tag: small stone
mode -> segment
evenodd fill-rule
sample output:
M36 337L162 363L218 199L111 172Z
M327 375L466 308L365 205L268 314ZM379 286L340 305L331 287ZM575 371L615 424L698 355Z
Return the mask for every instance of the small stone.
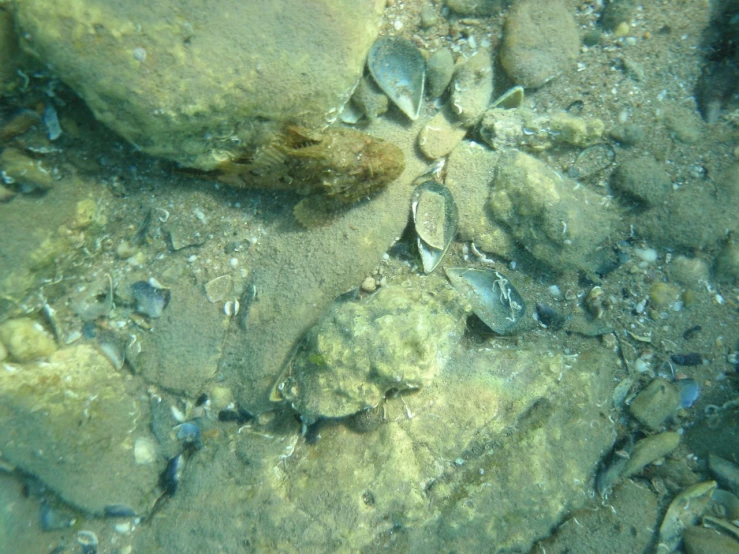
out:
M422 7L421 12L421 26L424 28L429 28L435 25L438 21L438 15L435 8L431 4L427 4Z
M362 282L360 287L362 291L370 293L374 292L377 288L377 284L375 279L372 276L365 278Z
M137 465L153 464L156 460L157 454L157 445L150 437L138 437L134 443L134 458Z
M97 204L93 198L87 198L77 202L73 221L70 224L70 228L80 230L88 228L95 220L97 212Z
M442 95L450 83L454 73L454 60L450 49L446 48L442 48L434 53L427 62L427 71L426 75L428 88L427 89L428 96L433 99Z
M127 259L133 256L136 252L136 248L131 242L127 240L123 240L116 249L116 254L119 258L123 259Z
M583 40L583 45L590 47L598 45L601 42L603 34L600 30L594 29L589 31L584 35Z
M5 321L0 326L0 340L4 345L13 361L21 363L48 356L56 350L56 344L52 336L44 329L42 325L33 319L24 317Z
M18 78L16 71L20 60L17 36L14 29L12 17L9 10L0 9L0 97L11 88Z
M715 271L717 279L721 282L728 283L739 281L739 243L733 240L729 240L716 258L716 262Z
M625 146L632 146L641 141L644 135L644 131L642 127L636 124L622 124L614 127L610 132L611 137Z
M39 162L29 157L21 151L14 148L6 148L0 155L0 170L3 171L6 182L18 183L23 193L27 193L36 190L46 190L53 187L54 181L51 172Z
M629 407L631 415L651 431L657 430L668 420L674 417L680 407L680 393L675 385L662 378L656 378L636 396Z
M461 15L492 15L503 8L504 2L501 0L446 0L446 5L453 11Z
M449 105L447 105L432 118L419 135L418 144L421 151L430 159L434 160L447 155L461 142L469 130L460 123L456 121L456 117Z
M636 443L628 461L624 468L621 478L626 478L639 472L647 465L671 453L679 445L680 435L675 432L665 432L645 438Z
M613 174L612 181L613 188L628 199L633 200L646 207L656 206L663 202L671 191L672 185L670 177L660 164L653 157L640 157L627 160L618 165Z
M685 144L695 144L701 139L702 133L700 126L701 122L700 117L697 112L691 111L684 108L674 108L670 110L666 110L664 120L666 126L673 138Z
M352 102L369 120L373 120L387 111L389 104L389 99L369 77L363 77L360 81L352 97Z
M573 16L564 4L559 1L541 2L537 0L519 0L510 8L504 27L504 36L501 54L501 64L514 83L529 88L536 88L541 86L573 66L580 49L579 31Z
M709 268L707 263L703 260L699 258L690 258L680 255L675 257L669 267L670 278L676 282L682 285L694 288L698 288L700 284L708 281L709 277Z
M724 534L718 532L714 529L696 526L688 526L682 533L685 549L688 554L736 554L739 550L736 540Z
M625 22L620 22L613 31L615 37L623 37L629 34L629 25Z
M216 411L220 411L225 409L234 402L233 394L230 388L223 386L215 385L210 390L209 396L211 403L211 407Z
M452 110L460 122L466 127L472 127L479 121L490 103L493 91L493 71L491 55L487 50L481 50L455 69L454 82L452 88L451 100Z
M631 19L636 8L636 0L611 0L604 9L601 16L601 23L607 30L615 33L618 28L622 23L626 25L628 31L628 23ZM620 37L625 35L616 35Z
M566 112L561 112L554 114L551 118L551 130L558 134L557 138L558 140L577 147L585 147L593 144L599 141L605 129L604 123L599 118L585 118L572 115Z
M663 310L670 306L674 302L678 299L680 291L677 287L669 283L662 282L658 282L651 287L649 296L651 306L657 310Z

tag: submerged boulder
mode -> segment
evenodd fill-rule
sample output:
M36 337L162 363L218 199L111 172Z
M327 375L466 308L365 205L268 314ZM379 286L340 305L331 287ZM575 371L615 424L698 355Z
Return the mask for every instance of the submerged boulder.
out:
M64 0L50 4L41 0L33 0L16 3L16 22L23 38L23 47L46 64L85 100L98 119L148 154L166 157L191 167L211 169L261 143L280 122L288 121L312 127L324 125L338 114L362 74L365 58L379 30L379 12L385 1L322 0L306 3L301 0L241 2L234 0L219 3L218 9L208 9L195 0L166 0L152 4L137 2L106 2L102 0Z

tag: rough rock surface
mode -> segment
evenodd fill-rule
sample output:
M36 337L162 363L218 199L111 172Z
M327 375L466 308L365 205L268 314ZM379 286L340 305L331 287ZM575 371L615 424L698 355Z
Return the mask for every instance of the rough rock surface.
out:
M598 194L562 177L537 159L516 151L510 151L503 155L497 167L495 181L489 204L494 218L505 227L508 232L537 259L559 270L578 269L593 269L595 251L608 236L612 223L612 213L605 209Z
M170 158L188 166L208 169L258 143L277 123L286 121L311 126L323 125L349 97L361 73L367 53L377 34L382 0L357 3L349 0L323 0L307 3L301 0L244 2L229 0L214 9L194 0L167 0L153 4L96 0L68 0L52 3L34 0L16 3L16 22L24 39L23 46L41 60L84 98L99 120L148 153Z
M628 198L650 207L657 205L666 199L671 189L671 179L665 170L654 158L646 156L626 160L617 167L613 175L612 182L614 188Z
M202 391L206 383L216 375L226 331L227 316L208 302L202 289L191 285L184 278L172 283L172 300L161 317L153 323L154 333L138 333L142 348L141 354L136 361L136 368L141 367L144 378L168 390L189 395L194 398Z
M429 385L446 363L453 347L463 333L461 310L454 310L456 293L449 287L433 295L423 292L423 280L410 286L386 286L364 301L338 303L308 334L291 367L291 374L281 386L283 393L305 420L311 421L321 417L341 418L378 405L389 390L415 389Z
M106 358L90 345L79 345L54 352L46 363L33 363L10 366L0 373L0 418L4 423L0 428L0 441L3 457L17 467L38 477L65 501L89 513L102 514L106 505L123 504L142 514L149 509L164 460L136 465L132 446L138 437L154 441L148 428L148 403L137 394L129 393L124 375L115 371Z
M572 367L562 355L548 350L486 350L457 351L446 368L429 387L385 402L383 423L375 431L359 434L336 422L323 425L318 442L310 446L296 436L281 439L269 434L244 432L229 446L204 448L185 469L181 488L171 502L177 517L142 530L136 539L143 547L155 539L165 553L188 549L210 551L215 543L232 552L245 544L257 551L340 551L348 545L358 551L375 552L375 548L396 551L527 551L536 539L546 535L567 510L584 505L596 462L616 437L613 426L598 407L610 397L615 360L611 353L584 353Z

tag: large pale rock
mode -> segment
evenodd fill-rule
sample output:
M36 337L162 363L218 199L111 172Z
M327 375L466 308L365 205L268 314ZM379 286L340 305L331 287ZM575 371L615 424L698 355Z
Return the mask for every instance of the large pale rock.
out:
M34 54L83 97L98 119L146 152L173 159L189 166L208 169L256 144L281 121L319 127L337 115L338 109L347 101L363 69L365 57L378 32L380 10L385 0L253 1L226 0L215 8L196 0L165 0L161 2L109 2L102 0L66 0L50 3L40 0L16 2L16 21L22 33L24 48Z
M613 444L615 428L599 407L611 397L615 356L609 352L583 353L574 364L557 351L533 350L459 349L433 383L417 392L389 398L380 411L382 422L374 431L359 434L336 422L322 425L317 444L308 444L296 434L281 438L268 433L244 433L205 456L195 456L185 470L180 490L164 509L178 517L161 519L159 525L143 528L135 540L141 549L155 541L166 552L211 550L216 540L226 551L237 551L246 540L253 550L332 552L345 550L368 551L392 541L391 551L410 552L498 552L527 551L569 511L585 504L598 458ZM182 533L183 525L193 532Z
M45 363L9 365L0 374L0 441L3 457L18 468L39 478L65 501L90 513L102 514L106 505L125 504L139 513L146 513L155 497L154 492L164 462L163 458L137 465L134 455L134 443L141 438L152 444L153 439L148 428L148 403L145 397L130 391L124 375L115 371L106 358L90 345L80 345L57 351Z

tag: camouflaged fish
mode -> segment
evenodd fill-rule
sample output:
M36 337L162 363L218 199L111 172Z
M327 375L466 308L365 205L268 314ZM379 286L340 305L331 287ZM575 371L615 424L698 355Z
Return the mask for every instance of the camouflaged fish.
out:
M382 190L402 173L405 165L403 152L393 144L352 129L340 128L331 128L321 132L316 132L297 126L289 126L270 143L258 149L250 159L224 162L214 173L218 180L237 187L274 188L293 191L306 197L293 208L296 219L305 227L315 227L325 224L347 207Z

